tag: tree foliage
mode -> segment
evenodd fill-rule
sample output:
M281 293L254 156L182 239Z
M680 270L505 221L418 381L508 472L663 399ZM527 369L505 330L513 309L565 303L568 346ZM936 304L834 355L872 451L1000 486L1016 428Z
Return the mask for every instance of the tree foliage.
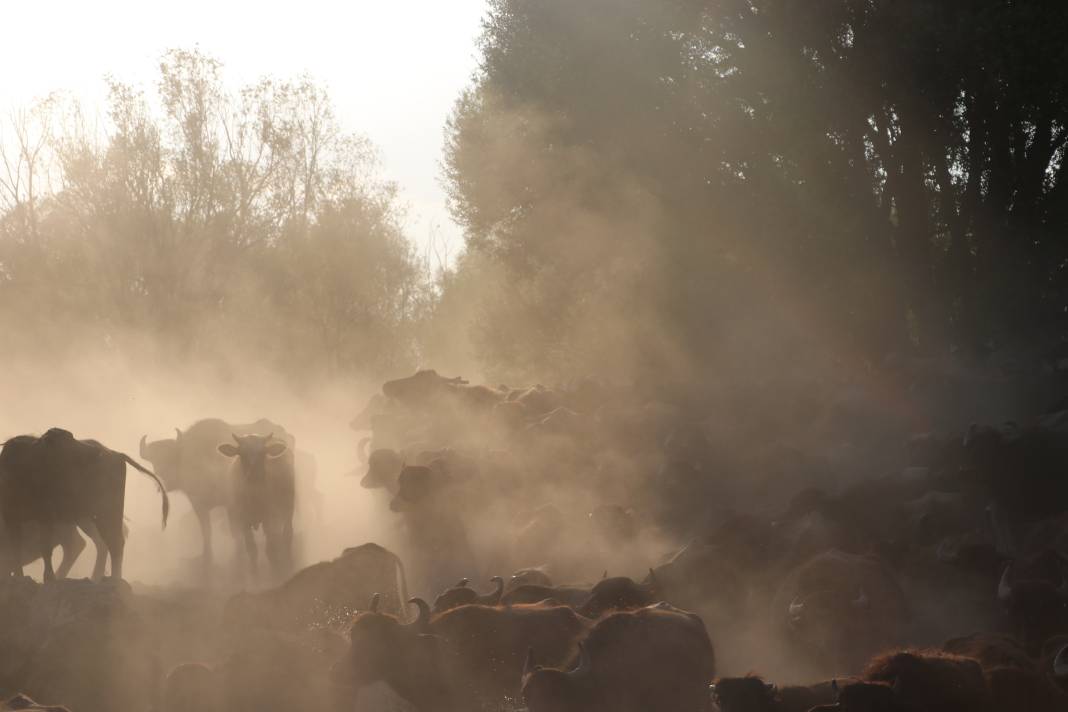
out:
M453 211L466 230L469 248L491 258L511 288L481 320L490 359L528 353L558 353L557 370L614 363L627 352L626 366L659 369L720 362L719 357L765 358L771 368L789 361L802 345L824 344L874 361L901 350L980 352L991 344L1034 333L1062 320L1068 306L1065 288L1068 109L1064 67L1068 7L1052 1L836 0L815 3L796 0L588 0L493 0L481 41L481 70L450 120L446 175Z
M300 373L380 372L410 367L416 355L415 329L433 295L401 229L396 186L379 179L374 149L365 139L342 131L326 92L307 77L292 81L265 79L234 94L226 90L219 62L198 52L172 51L163 56L153 96L112 79L106 132L94 131L75 107L55 97L13 117L2 140L5 173L0 178L0 321L14 343L27 349L75 350L136 334L161 345L174 357L227 355Z

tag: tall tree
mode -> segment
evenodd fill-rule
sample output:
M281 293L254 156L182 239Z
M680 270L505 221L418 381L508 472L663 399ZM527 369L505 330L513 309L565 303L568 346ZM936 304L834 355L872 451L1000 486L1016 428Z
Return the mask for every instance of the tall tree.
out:
M1063 71L1068 8L1056 2L839 0L811 4L794 0L731 0L724 2L628 0L493 0L481 42L481 69L450 121L446 175L454 212L465 228L470 249L490 255L515 288L514 309L502 309L485 331L502 334L548 353L573 351L563 361L605 364L605 348L635 347L645 368L714 363L760 331L772 366L799 344L834 344L873 360L900 349L940 350L951 344L971 348L1045 325L1064 314L1064 153L1068 132ZM580 339L606 322L581 304L597 304L632 315L633 329L613 323L616 339ZM542 325L530 331L508 328L513 323Z

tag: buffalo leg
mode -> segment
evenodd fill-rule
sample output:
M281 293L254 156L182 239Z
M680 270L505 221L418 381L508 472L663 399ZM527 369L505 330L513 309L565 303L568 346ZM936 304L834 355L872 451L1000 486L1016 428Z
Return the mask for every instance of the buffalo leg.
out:
M228 514L231 532L233 537L238 551L237 556L240 556L240 550L243 545L246 556L248 568L255 574L258 568L257 558L258 554L252 527L246 524L240 517Z
M202 557L205 564L209 565L213 558L212 528L210 508L200 507L194 507L194 512L198 520L202 536Z
M291 564L291 558L290 554L292 535L291 527L273 522L264 526L266 545L267 557L275 574L281 576L288 574Z
M279 544L280 533L276 524L264 522L263 529L265 540L265 547L267 559L274 572L277 573L281 564L279 556L280 551Z
M64 525L61 535L60 545L62 552L62 558L59 566L56 572L57 577L61 579L66 578L74 564L86 546L85 541L79 533L77 527L72 525Z
M280 540L282 566L285 574L289 574L293 566L292 549L293 532L291 519L284 523L282 530L281 542Z
M104 578L108 552L107 545L100 533L98 528L92 519L87 519L79 521L78 525L93 542L95 547L96 555L93 571L91 577L95 581L99 581Z
M252 527L244 527L244 543L249 563L250 569L253 575L258 574L258 549L254 535L254 531Z
M53 539L52 541L53 530L53 526L52 522L42 520L39 524L39 541L41 556L44 563L44 571L43 580L46 582L54 581L56 577L53 567L52 561Z
M10 561L8 573L12 574L19 577L23 576L22 531L22 527L21 523L8 520L4 523L9 543L9 550Z
M111 561L111 577L117 580L122 578L122 568L125 542L123 534L123 521L122 510L120 509L117 516L113 515L95 518L96 527L110 555Z

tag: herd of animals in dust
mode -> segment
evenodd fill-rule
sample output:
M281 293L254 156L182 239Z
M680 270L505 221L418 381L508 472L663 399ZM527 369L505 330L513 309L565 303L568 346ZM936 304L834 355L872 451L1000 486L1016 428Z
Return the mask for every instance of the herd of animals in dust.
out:
M0 590L0 684L11 709L71 709L77 712L260 712L264 710L416 710L420 712L526 709L532 712L806 712L1068 711L1068 411L1055 408L1026 422L967 428L965 432L914 434L897 445L894 472L846 480L819 479L833 467L789 448L745 454L681 406L587 379L562 388L486 386L424 370L384 384L351 423L358 481L403 535L399 548L353 542L335 558L302 568L294 554L294 511L300 498L316 498L315 460L280 423L201 420L160 441L142 437L135 457L59 428L8 439L0 452L0 503L8 571ZM125 479L128 466L158 486L165 527L172 495L185 494L201 528L203 578L178 591L123 581ZM65 578L85 544L84 533L97 547L92 579ZM212 512L222 508L235 543L232 562L213 533ZM242 591L209 585L222 556ZM22 575L24 566L43 558L43 584ZM755 474L776 471L773 458L800 475L793 480ZM314 506L297 528L315 528Z

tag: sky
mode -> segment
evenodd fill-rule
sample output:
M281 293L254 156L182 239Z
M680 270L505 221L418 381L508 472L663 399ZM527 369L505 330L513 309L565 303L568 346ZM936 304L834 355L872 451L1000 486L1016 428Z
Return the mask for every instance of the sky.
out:
M369 137L380 150L384 177L399 183L407 209L407 233L422 250L433 232L454 257L462 243L461 231L449 218L439 180L443 128L456 96L469 82L477 63L475 43L487 0L301 0L297 3L262 0L57 0L30 2L5 0L0 31L0 66L5 67L0 85L0 113L5 114L53 91L65 91L89 105L87 113L102 105L105 94L104 75L152 89L160 56L169 48L197 48L223 62L224 80L236 87L263 76L292 77L306 73L327 86L344 127Z

